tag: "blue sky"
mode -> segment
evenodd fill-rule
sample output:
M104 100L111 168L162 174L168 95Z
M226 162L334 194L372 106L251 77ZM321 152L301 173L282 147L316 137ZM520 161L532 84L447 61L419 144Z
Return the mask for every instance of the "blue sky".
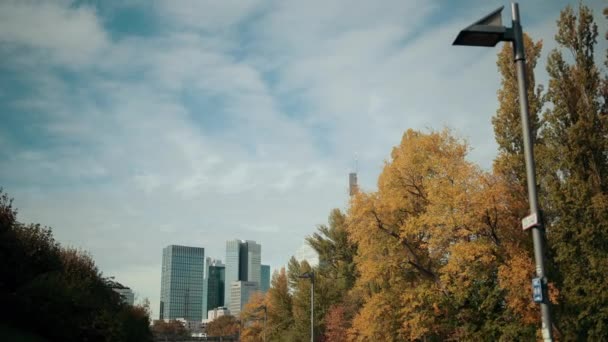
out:
M449 128L472 144L470 159L489 169L496 152L490 119L497 109L496 93L500 81L495 64L497 49L451 47L456 32L500 5L508 5L502 19L509 21L508 3L497 1L395 1L301 1L279 0L170 1L154 0L102 1L0 1L0 159L0 184L15 200L21 221L51 225L59 242L90 251L103 272L133 288L140 298L150 297L155 317L158 312L161 251L168 243L205 246L207 255L223 259L226 239L254 239L263 245L263 261L275 268L284 264L334 207L346 207L348 174L357 158L362 188L373 191L378 173L405 129ZM536 79L546 84L545 58L554 46L555 20L567 1L522 1L523 28L545 44ZM593 8L602 35L607 21L600 16L603 3L598 0L585 2ZM605 40L600 41L598 52L606 49Z

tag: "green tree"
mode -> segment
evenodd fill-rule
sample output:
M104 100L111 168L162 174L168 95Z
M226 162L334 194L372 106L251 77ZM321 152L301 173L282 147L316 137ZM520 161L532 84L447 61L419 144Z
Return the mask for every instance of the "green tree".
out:
M501 87L498 92L499 107L496 114L492 119L498 150L498 156L495 160L494 165L495 171L505 177L522 198L527 201L525 164L518 88L518 81L511 44L504 44L498 55L497 65L501 76ZM540 144L539 140L540 116L544 103L542 85L536 85L534 70L537 64L542 48L542 41L534 42L531 37L524 33L524 42L526 61L526 82L528 86L527 98L528 97L531 134L537 149Z
M552 104L546 112L542 136L547 148L547 156L544 160L549 169L543 175L543 182L547 187L548 234L549 246L552 251L560 293L557 309L557 321L565 339L602 340L608 336L608 285L605 278L608 273L608 156L608 124L606 112L601 110L605 100L601 87L601 75L594 61L594 53L598 32L591 9L581 3L577 13L569 6L562 11L557 22L558 32L555 37L559 47L551 52L548 58L547 68L550 78L546 99Z
M75 249L63 248L53 238L51 229L34 224L26 225L19 223L11 201L0 188L0 255L2 262L0 268L0 302L12 309L0 312L0 320L10 328L25 332L30 332L53 341L150 341L151 337L148 325L149 312L137 307L130 307L122 303L120 296L107 286L106 281L90 256L86 253Z
M319 225L316 232L307 238L307 242L317 253L319 257L319 264L315 269L315 277L316 281L315 288L316 304L315 311L316 331L319 336L325 334L326 317L332 306L336 305L337 313L345 317L349 316L345 309L351 309L351 305L341 305L354 285L357 275L354 259L357 250L356 245L350 240L346 225L347 216L338 209L333 209L329 216L328 225ZM350 325L350 320L341 322L342 329L347 329ZM336 323L337 317L335 313L329 321ZM351 320L353 315L350 315Z
M285 267L279 270L274 272L271 282L271 287L268 292L266 301L268 313L268 333L267 337L269 341L289 341L291 336L294 320L292 310L293 305L292 300L292 296L290 292L289 283Z
M357 275L354 260L357 250L356 244L349 240L348 230L346 228L346 215L338 209L333 209L329 216L329 225L319 225L316 232L311 236L307 237L306 241L317 253L319 257L319 266L316 270L319 277L326 278L332 282L332 287L336 289L338 297L333 300L337 301L349 290L353 287ZM334 303L327 303L328 306Z
M501 87L498 92L499 108L492 120L498 149L498 155L494 162L493 174L502 185L501 190L504 210L503 214L508 226L513 228L502 242L501 247L502 260L499 267L500 287L504 290L506 302L516 324L503 328L503 332L508 334L514 339L532 339L539 323L538 307L529 300L532 296L529 283L534 274L533 249L531 236L519 228L519 220L529 214L529 209L520 108L518 82L511 44L504 44L498 55L497 65L501 76ZM524 44L526 59L526 82L528 86L527 99L528 97L531 134L533 140L536 159L543 159L546 153L540 133L541 115L545 101L543 94L543 86L536 84L534 71L542 50L542 41L535 42L530 36L524 33ZM536 164L540 174L544 171L545 163L541 162ZM544 187L540 187L541 197L545 198Z

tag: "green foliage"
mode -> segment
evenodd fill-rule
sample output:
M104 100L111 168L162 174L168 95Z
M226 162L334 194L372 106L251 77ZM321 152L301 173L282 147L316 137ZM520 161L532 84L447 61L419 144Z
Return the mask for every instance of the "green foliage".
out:
M24 225L16 221L16 213L8 196L0 190L0 221L2 225L0 232L0 302L11 310L0 310L0 321L15 330L34 334L53 341L149 341L152 337L149 328L149 311L143 307L131 307L122 303L119 295L106 285L106 281L90 256L82 251L62 247L53 238L51 229L37 225Z
M337 291L335 299L330 303L326 303L327 307L340 300L340 296L342 296L353 287L357 276L356 266L354 260L357 250L356 244L349 240L349 236L346 226L346 215L338 209L333 209L329 216L329 225L318 225L318 231L306 239L308 243L318 254L320 264L316 271L319 278L326 279L331 282L333 288Z
M271 282L271 287L266 296L266 303L268 311L268 339L271 341L287 341L292 340L292 329L294 322L292 309L293 305L293 300L290 292L287 274L283 267L279 271L274 272Z
M545 114L545 121L542 135L546 143L548 171L542 175L548 194L546 205L549 220L548 239L556 270L555 274L560 292L556 309L557 322L565 339L602 340L608 336L608 285L606 278L608 271L608 154L608 118L604 109L606 97L602 89L602 78L594 60L594 53L598 32L591 10L580 3L577 14L570 6L563 10L557 23L558 31L556 37L559 47L549 54L547 69L550 77L547 99L552 105Z

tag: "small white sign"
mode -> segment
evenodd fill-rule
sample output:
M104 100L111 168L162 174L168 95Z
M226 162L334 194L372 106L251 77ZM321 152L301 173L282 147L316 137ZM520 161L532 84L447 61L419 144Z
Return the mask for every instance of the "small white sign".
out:
M535 213L523 218L522 221L522 226L523 230L526 230L538 225L538 215Z

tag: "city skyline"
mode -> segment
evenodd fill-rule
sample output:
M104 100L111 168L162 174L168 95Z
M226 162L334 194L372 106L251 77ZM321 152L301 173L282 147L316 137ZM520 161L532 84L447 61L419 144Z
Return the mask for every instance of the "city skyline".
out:
M269 1L221 1L212 6L193 2L155 1L153 7L146 1L0 1L0 58L0 110L4 124L0 128L0 184L15 200L19 221L49 225L59 243L89 251L103 273L115 276L134 290L138 301L149 297L154 317L158 317L161 251L167 244L206 245L205 254L222 257L225 241L237 235L264 244L265 262L278 270L319 224L325 224L331 208L345 208L348 200L348 177L354 159L358 159L358 185L362 191L372 190L393 146L398 145L404 130L449 127L470 143L470 159L489 170L497 153L490 121L497 108L496 89L500 88L495 49L454 49L454 33L505 2L472 0L455 3L442 1L391 1L372 3ZM578 1L533 1L521 6L526 32L545 43L536 70L536 81L547 86L546 57L556 45L554 38L559 10ZM604 26L603 0L586 1L599 24ZM599 39L596 52L606 50L606 40ZM470 94L475 92L477 101L470 101Z
M271 269L270 265L261 264L261 245L251 240L244 240L234 239L226 241L226 264L220 259L205 256L205 247L195 246L169 245L163 249L162 254L161 281L160 286L161 298L159 308L159 319L172 319L183 318L190 321L200 321L208 318L208 311L221 307L228 307L237 317L243 305L249 300L252 293L258 291L265 293L270 287ZM231 301L231 296L236 294L237 298ZM130 301L133 305L132 291Z

